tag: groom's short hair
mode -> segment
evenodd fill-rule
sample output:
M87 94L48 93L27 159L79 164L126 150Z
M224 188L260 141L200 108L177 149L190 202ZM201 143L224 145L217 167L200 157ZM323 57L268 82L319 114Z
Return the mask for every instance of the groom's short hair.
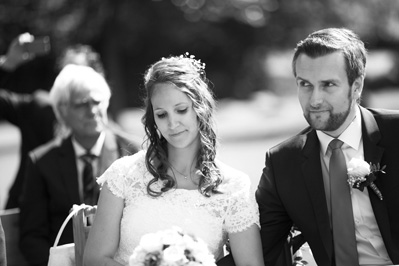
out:
M357 34L350 30L345 28L327 28L312 33L303 40L297 43L292 63L293 74L296 78L296 62L300 54L305 54L311 58L315 58L333 53L339 51L341 51L344 56L346 64L346 71L349 85L352 85L355 80L361 76L365 77L365 73L367 50Z

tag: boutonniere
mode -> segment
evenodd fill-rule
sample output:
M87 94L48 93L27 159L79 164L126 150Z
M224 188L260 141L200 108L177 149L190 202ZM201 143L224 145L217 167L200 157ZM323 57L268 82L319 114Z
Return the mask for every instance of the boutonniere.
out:
M358 190L363 191L366 186L370 186L379 198L380 200L384 200L382 194L374 183L376 179L376 175L378 172L385 173L383 170L387 167L385 165L380 168L380 163L374 164L370 163L370 164L362 160L354 158L348 163L347 175L348 173L348 178L347 183L353 188L360 189Z

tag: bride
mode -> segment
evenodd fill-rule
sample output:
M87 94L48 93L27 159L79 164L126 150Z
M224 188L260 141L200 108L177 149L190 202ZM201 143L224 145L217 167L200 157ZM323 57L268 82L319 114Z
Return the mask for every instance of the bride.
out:
M263 264L259 227L258 207L251 189L249 177L216 159L216 136L213 121L213 116L215 101L208 86L209 82L205 76L205 65L187 54L183 56L173 56L159 60L146 71L144 84L147 93L145 114L142 119L147 137L148 148L133 155L124 157L114 162L98 180L102 187L95 220L89 235L84 256L84 264L89 266L108 265L127 265L131 254L143 235L178 226L188 233L200 238L206 242L216 261L224 256L224 245L229 240L232 255L236 265L259 266Z

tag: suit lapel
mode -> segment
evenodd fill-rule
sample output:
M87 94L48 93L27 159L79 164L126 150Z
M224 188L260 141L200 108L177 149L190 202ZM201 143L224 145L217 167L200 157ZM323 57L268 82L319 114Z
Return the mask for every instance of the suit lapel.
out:
M321 167L320 148L319 140L318 140L316 132L313 130L307 134L307 138L303 150L302 172L307 189L308 194L311 199L311 201L315 215L320 236L328 253L332 258L332 239L330 225L330 221L327 206Z
M74 203L83 202L79 195L78 175L77 171L76 160L75 152L72 144L71 135L67 138L62 140L60 145L58 162L60 174L63 184L64 184L70 199ZM99 160L99 165L97 175L97 177L101 175L111 164L123 154L122 152L119 152L118 140L117 136L110 131L107 131L102 149Z
M372 114L366 109L361 107L362 121L362 133L364 149L364 155L366 162L379 163L384 152L384 148L382 148L377 145L381 138L381 134L380 134L378 126Z
M74 203L81 202L79 194L78 176L77 171L75 152L72 145L71 136L62 141L60 148L60 154L59 158L60 172L61 178L70 197L70 200Z
M100 162L97 175L98 176L102 175L107 168L117 159L121 156L120 155L118 151L119 150L117 142L116 136L110 132L106 132L105 140L102 149L100 157Z
M384 148L378 146L381 136L379 129L374 117L368 110L364 108L360 108L362 116L362 131L365 161L372 164L380 163L384 152ZM372 189L368 187L368 191L370 200L373 210L376 219L382 236L383 236L384 242L391 238L390 227L388 213L384 200L381 201L375 194ZM374 182L377 187L381 187L381 181L378 177ZM383 175L379 176L383 179Z

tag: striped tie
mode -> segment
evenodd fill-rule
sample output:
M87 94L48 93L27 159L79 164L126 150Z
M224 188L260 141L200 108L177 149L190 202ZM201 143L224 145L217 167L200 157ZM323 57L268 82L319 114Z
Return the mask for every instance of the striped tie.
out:
M81 156L81 160L82 159L84 163L83 174L82 173L83 181L83 191L84 203L88 205L95 205L97 204L98 192L98 186L94 177L93 167L92 163L96 156L92 154L88 153L84 154L86 155Z

